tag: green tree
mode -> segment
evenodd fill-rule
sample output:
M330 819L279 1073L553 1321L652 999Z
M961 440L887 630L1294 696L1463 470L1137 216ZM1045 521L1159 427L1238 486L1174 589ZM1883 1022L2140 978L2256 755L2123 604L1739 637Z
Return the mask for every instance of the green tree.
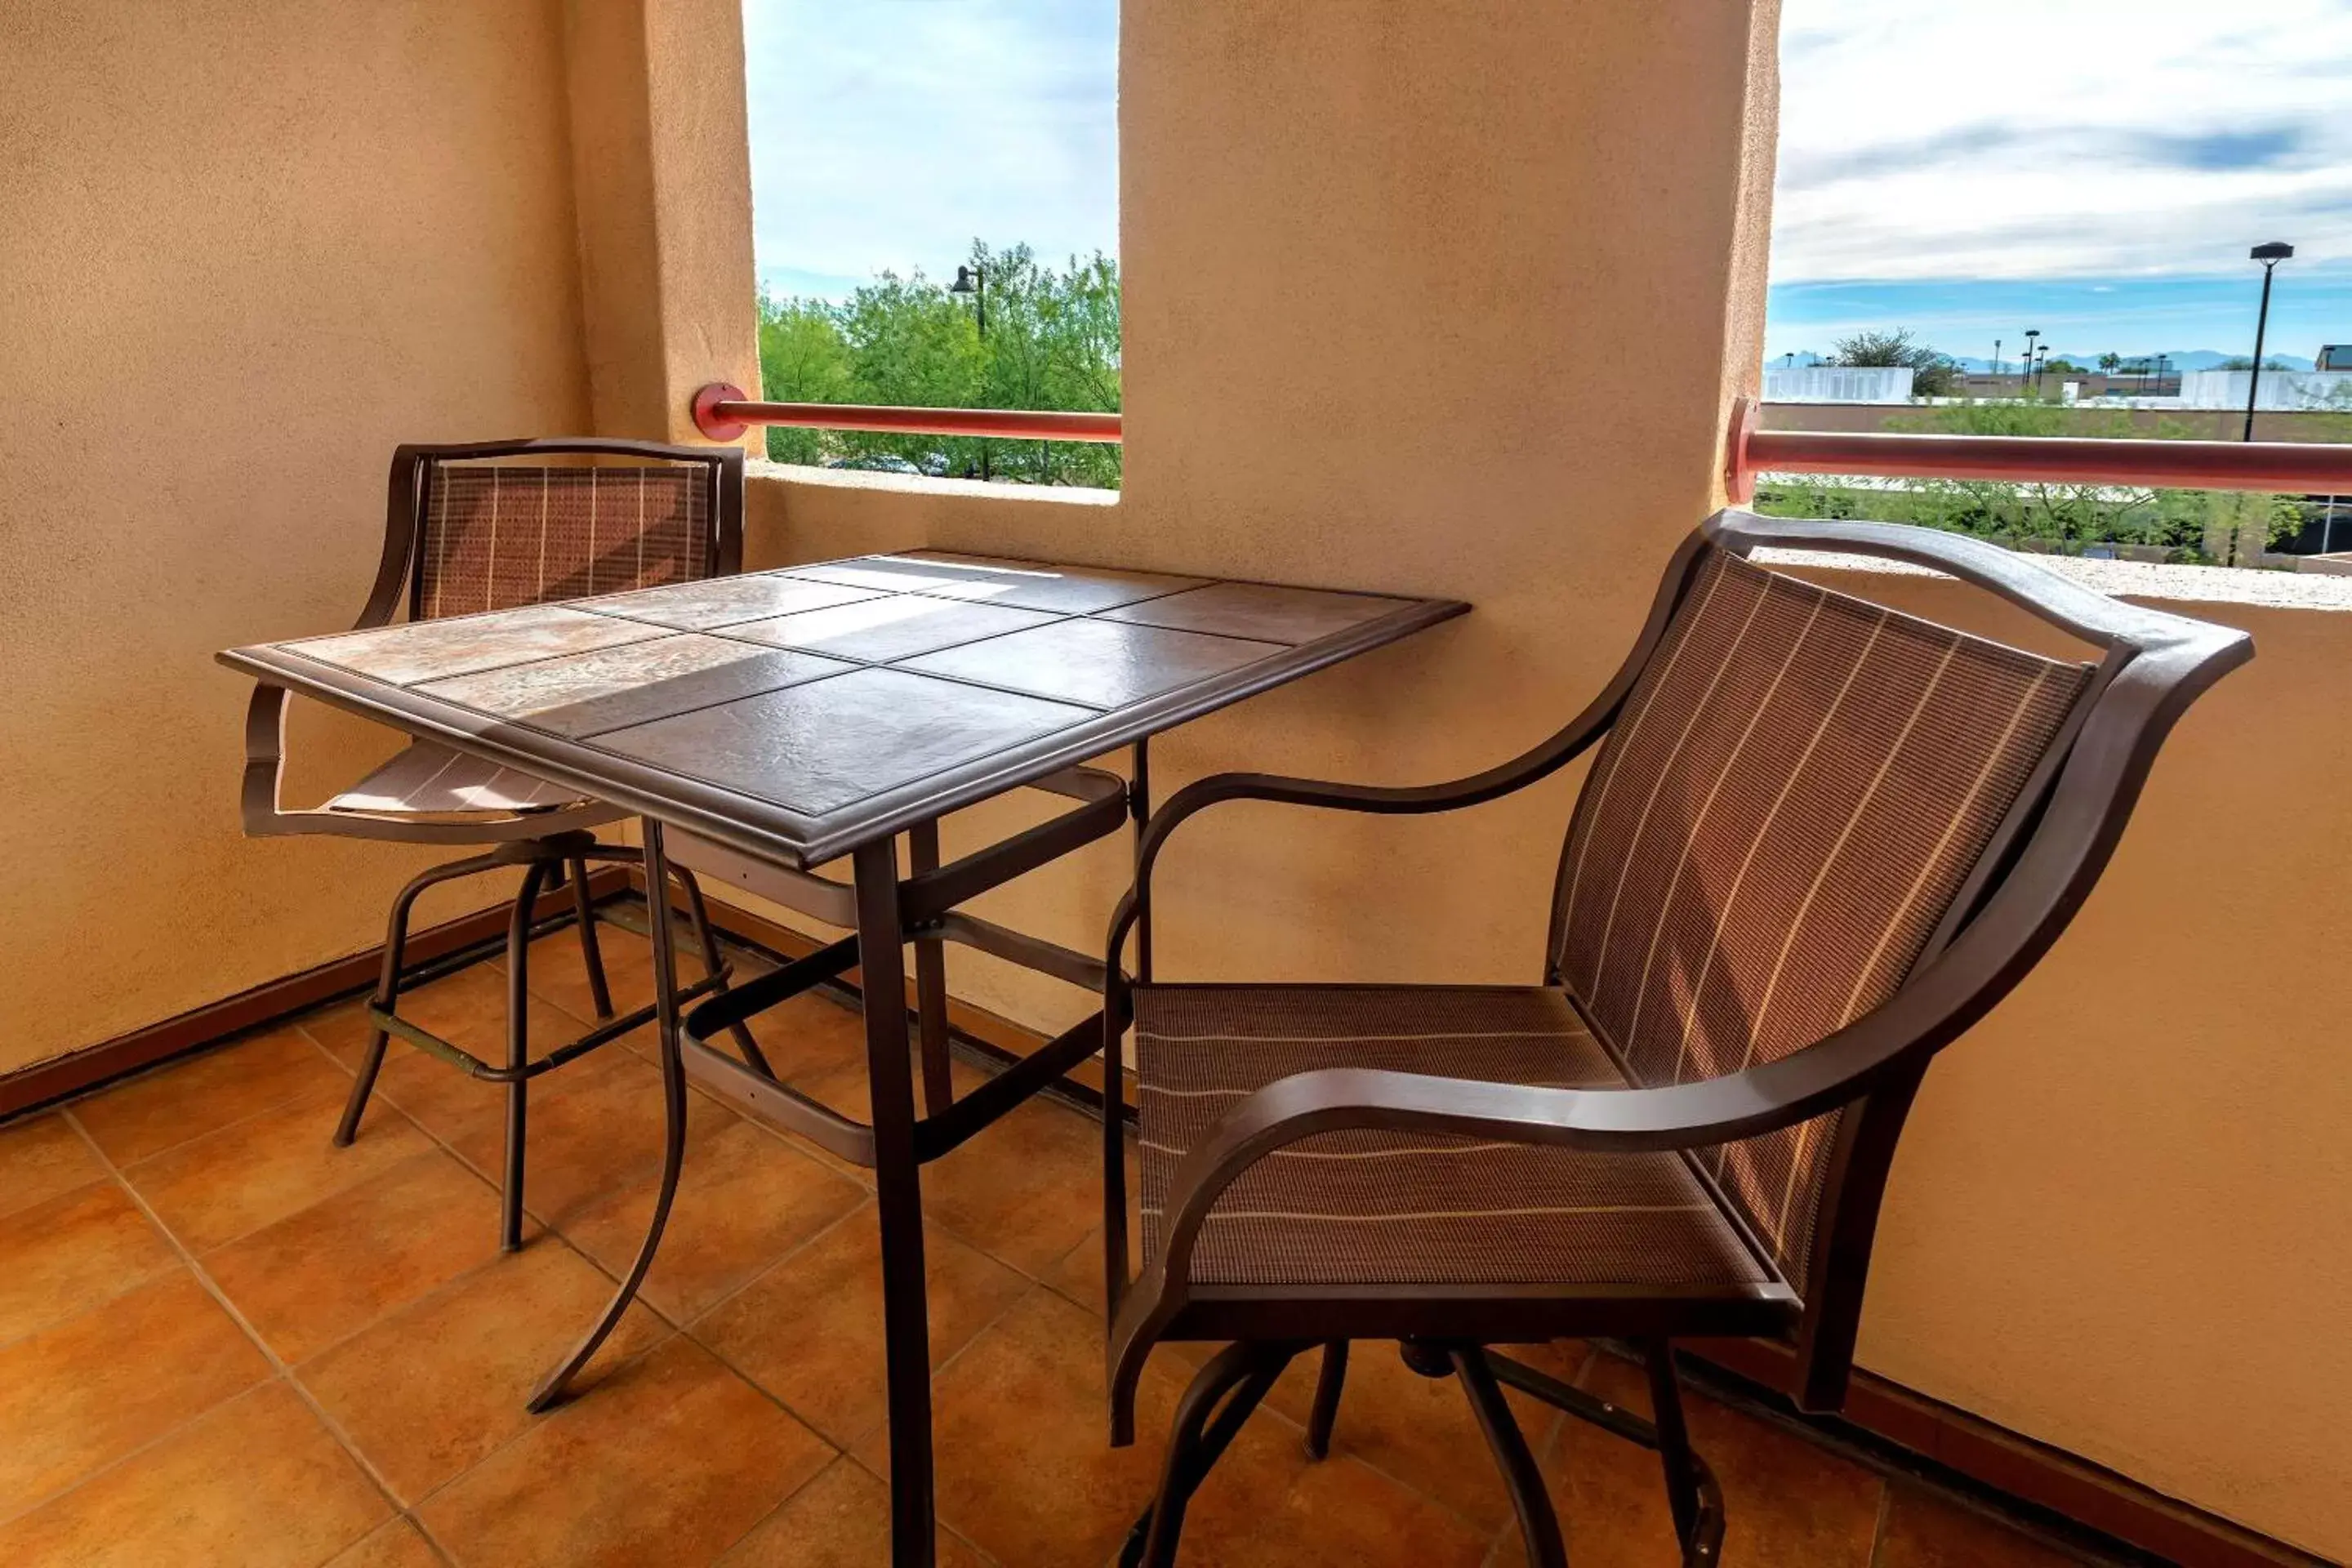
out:
M1117 412L1119 406L1119 278L1116 262L1099 254L1056 269L1040 265L1025 244L995 250L975 240L970 261L985 278L986 332L981 332L979 303L927 279L886 272L837 306L819 300L761 300L761 372L769 397L781 400L898 405ZM1120 482L1120 448L1108 445L777 428L769 432L768 451L777 460L880 467L908 464L928 473L1029 482L1115 487Z
M842 403L853 401L854 379L849 347L833 307L820 300L796 299L778 300L763 294L760 302L759 342L763 396L772 401ZM827 456L823 431L771 426L766 432L766 454L773 461L814 465Z
M1890 332L1862 331L1837 341L1831 363L1853 367L1907 367L1914 371L1913 390L1916 396L1949 396L1957 382L1957 365L1949 357L1918 341L1908 329L1899 329Z

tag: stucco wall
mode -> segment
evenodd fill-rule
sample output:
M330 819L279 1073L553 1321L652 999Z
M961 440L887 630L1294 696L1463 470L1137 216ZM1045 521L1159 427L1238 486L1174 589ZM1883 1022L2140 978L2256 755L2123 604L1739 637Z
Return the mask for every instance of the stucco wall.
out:
M321 840L245 842L236 811L246 685L210 662L222 646L347 626L365 597L382 540L384 468L395 442L562 431L587 421L561 8L556 4L231 0L164 5L110 0L47 0L0 10L0 1070L86 1045L371 943L415 854ZM307 714L295 730L310 800L389 746L359 725ZM478 886L427 910L436 919L492 894Z
M1769 58L1745 99L1746 13L1699 3L1494 20L1467 5L1327 25L1299 9L1129 0L1122 98L1128 488L1115 502L770 468L752 480L750 552L755 565L922 544L1464 596L1473 616L1169 737L1154 752L1159 789L1235 765L1376 782L1426 781L1492 763L1544 735L1588 696L1621 657L1672 543L1708 509L1723 394L1754 361L1754 148L1769 134ZM2336 1557L2352 1553L2351 1450L2338 1415L2352 1389L2352 1357L2336 1332L2352 1184L2340 1135L2352 1094L2328 1047L2351 999L2340 957L2351 920L2352 615L2182 605L2254 630L2263 650L2179 730L2104 887L2041 973L1933 1070L1897 1166L1862 1343L1864 1364L1911 1387L2109 1465L2158 1489ZM1160 959L1166 975L1531 979L1573 773L1507 802L1443 818L1370 820L1257 805L1225 805L1188 827L1162 865ZM1089 947L1127 874L1122 846L1105 845L992 899L994 917ZM1082 1015L1086 998L950 949L955 992L1048 1030ZM1858 586L1913 610L2018 635L1948 584L1874 577ZM951 844L1044 813L1010 803L950 823ZM1675 115L1652 113L1658 79L1677 81Z

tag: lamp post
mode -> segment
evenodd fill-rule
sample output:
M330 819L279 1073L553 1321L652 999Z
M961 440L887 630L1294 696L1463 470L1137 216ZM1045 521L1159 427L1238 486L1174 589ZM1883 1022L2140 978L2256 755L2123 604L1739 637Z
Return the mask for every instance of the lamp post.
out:
M2025 344L2024 356L2021 364L2021 396L2028 395L2027 383L2032 373L2036 340L2042 335L2039 329L2029 329L2024 331Z
M975 299L977 331L981 338L985 338L985 273L982 268L960 265L955 281L950 287L950 292L971 295Z
M2041 395L2043 374L2049 352L2048 345L2044 344L2038 349L2032 368L2033 395L2037 399Z
M2294 247L2286 242L2269 242L2252 247L2249 258L2263 263L2263 276L2252 364L2250 375L2249 396L2242 440L2251 442L2253 438L2255 413L2273 272L2278 262L2292 258Z
M982 267L960 265L955 280L950 287L950 292L973 296L975 302L977 335L985 343L985 271ZM981 478L984 483L991 479L989 447L983 437L980 449Z
M2002 362L2000 356L2002 341L1996 339L1993 345L1994 351L1990 368L1992 375L1997 379L2000 373Z

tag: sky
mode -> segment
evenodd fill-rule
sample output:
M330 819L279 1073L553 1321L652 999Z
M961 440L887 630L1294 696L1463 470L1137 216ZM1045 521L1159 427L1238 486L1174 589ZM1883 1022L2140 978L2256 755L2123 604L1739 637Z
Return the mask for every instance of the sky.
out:
M2028 326L2065 354L2250 351L2261 269L2245 258L2252 244L2286 238L2298 251L2279 271L2267 350L2308 358L2322 342L2352 342L2352 0L1783 0L1780 138L1767 355L1825 351L1848 331L1907 327L1944 352L1973 359L2013 355ZM842 297L885 268L948 277L974 237L1033 243L1043 260L1117 249L1117 0L744 0L756 241L761 280L772 291Z
M2251 352L2261 269L2246 257L2252 244L2285 238L2297 251L2278 271L2267 350L2310 357L2320 342L2352 342L2352 0L1783 0L1781 111L1767 355L1828 348L1839 334L1907 325L1945 353L1985 359L1998 337L2014 357L2024 328L2039 327L2059 353Z
M744 0L756 257L762 286L776 293L841 297L885 269L950 277L976 236L999 245L1026 240L1046 263L1117 249L1117 0Z

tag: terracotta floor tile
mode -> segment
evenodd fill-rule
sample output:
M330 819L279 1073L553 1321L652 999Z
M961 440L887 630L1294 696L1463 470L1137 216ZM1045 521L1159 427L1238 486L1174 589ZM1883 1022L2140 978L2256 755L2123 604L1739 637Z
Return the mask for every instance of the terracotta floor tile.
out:
M693 1318L866 1199L866 1190L805 1158L769 1133L742 1121L730 1121L710 1136L689 1142L678 1190L659 1251L643 1288L645 1300L677 1323ZM615 1274L625 1271L644 1236L656 1194L657 1172L583 1208L564 1223L564 1235L581 1250Z
M1199 1490L1187 1511L1179 1556L1187 1568L1252 1568L1276 1563L1301 1568L1354 1568L1364 1563L1409 1562L1415 1568L1476 1568L1486 1555L1489 1534L1403 1484L1338 1452L1320 1463L1305 1458L1298 1429L1263 1408L1249 1420Z
M0 1518L65 1488L269 1376L269 1363L190 1273L181 1269L73 1319L0 1349ZM0 1562L28 1561L0 1552Z
M364 1536L390 1513L390 1505L290 1388L274 1381L227 1404L126 1462L0 1528L0 1562L150 1568L236 1563L240 1568L311 1568Z
M796 1493L719 1560L719 1568L869 1568L889 1561L889 1490L884 1482L853 1460L844 1457ZM939 1568L983 1568L983 1559L951 1531L941 1530L936 1538Z
M202 1266L273 1352L289 1363L299 1362L498 1255L499 1204L495 1192L443 1151L429 1150L202 1258Z
M418 1512L423 1522L462 1562L522 1568L544 1563L568 1568L659 1563L666 1568L697 1568L733 1543L832 1458L832 1450L698 1345L679 1336L618 1371L598 1388L532 1425L524 1434L427 1500Z
M949 1156L924 1168L922 1182L927 1218L1034 1278L1045 1277L1099 1226L1102 1214L1101 1133L1098 1125L1065 1105L1034 1099L985 1129Z
M568 927L536 939L530 945L527 979L530 991L582 1018L594 1018L593 1001L576 927ZM624 1014L652 1000L651 949L647 938L602 920L596 927L600 953L614 1013ZM681 960L690 976L700 977L698 959L681 953ZM503 952L486 966L503 973Z
M1360 1342L1352 1347L1331 1452L1351 1457L1430 1497L1475 1523L1487 1535L1513 1518L1511 1503L1492 1456L1455 1379L1425 1379L1404 1366L1394 1342ZM1268 1405L1304 1428L1323 1356L1316 1350L1297 1357L1268 1398ZM1507 1390L1522 1431L1538 1453L1542 1453L1562 1415L1540 1401ZM1573 1382L1581 1361L1551 1346L1515 1346L1505 1353L1563 1380Z
M108 1175L105 1166L62 1114L52 1112L0 1127L0 1217L30 1207Z
M879 1240L874 1210L869 1204L789 1258L694 1325L693 1332L830 1440L845 1447L871 1431L883 1418L885 1401ZM933 1365L953 1356L1031 1288L1022 1276L936 1229L926 1236L927 1297Z
M179 1265L178 1256L117 1183L103 1179L0 1219L0 1345L72 1316Z
M1893 1483L1876 1568L2068 1568L2083 1560L2034 1540L2003 1523L1969 1511L1914 1487Z
M442 1568L444 1561L408 1519L404 1517L392 1520L358 1542L330 1560L325 1568Z
M74 1104L73 1114L100 1149L119 1165L127 1165L276 1106L339 1088L342 1079L334 1066L299 1028L289 1026L271 1030L141 1077Z
M192 1251L202 1253L293 1214L432 1147L417 1127L395 1111L372 1115L351 1148L337 1149L331 1142L342 1096L339 1090L292 1101L124 1169L124 1176L155 1211L162 1222Z
M1866 1568L1872 1555L1882 1484L1876 1476L1770 1426L1687 1391L1684 1396L1695 1447L1712 1468L1724 1490L1727 1523L1723 1561L1759 1568ZM1677 1562L1659 1462L1654 1454L1579 1420L1569 1419L1545 1464L1573 1561L1581 1568L1615 1568L1618 1564L1670 1565ZM1609 1354L1593 1355L1582 1386L1644 1415L1650 1410L1643 1371ZM1521 1562L1516 1542L1500 1561Z
M536 1420L522 1405L541 1379L588 1329L613 1293L613 1283L561 1241L547 1237L374 1323L293 1373L404 1500L412 1504ZM599 1352L580 1389L593 1390L604 1368L635 1354L667 1331L646 1308L635 1307Z
M532 1098L528 1119L524 1205L532 1215L559 1227L580 1215L595 1200L629 1185L658 1169L665 1139L664 1095L656 1069L626 1054L612 1054L604 1071L583 1086ZM504 1123L502 1115L470 1125L450 1139L450 1146L478 1170L494 1173L503 1170ZM726 1110L698 1095L690 1097L689 1151L737 1119Z
M1108 1561L1157 1484L1160 1453L1178 1389L1172 1379L1148 1370L1139 1410L1139 1443L1123 1450L1108 1447L1100 1323L1078 1307L1043 1289L1034 1290L937 1375L932 1406L940 1519L989 1554L1008 1564L1099 1564ZM887 1433L879 1428L856 1447L857 1458L878 1474L887 1470Z
M506 1051L506 983L502 971L488 963L467 968L401 994L395 1008L400 1016L489 1061L503 1062ZM355 1067L373 1031L361 998L303 1017L300 1026L346 1067ZM530 1017L530 1040L535 1052L572 1039L593 1026L584 1016L535 996Z

